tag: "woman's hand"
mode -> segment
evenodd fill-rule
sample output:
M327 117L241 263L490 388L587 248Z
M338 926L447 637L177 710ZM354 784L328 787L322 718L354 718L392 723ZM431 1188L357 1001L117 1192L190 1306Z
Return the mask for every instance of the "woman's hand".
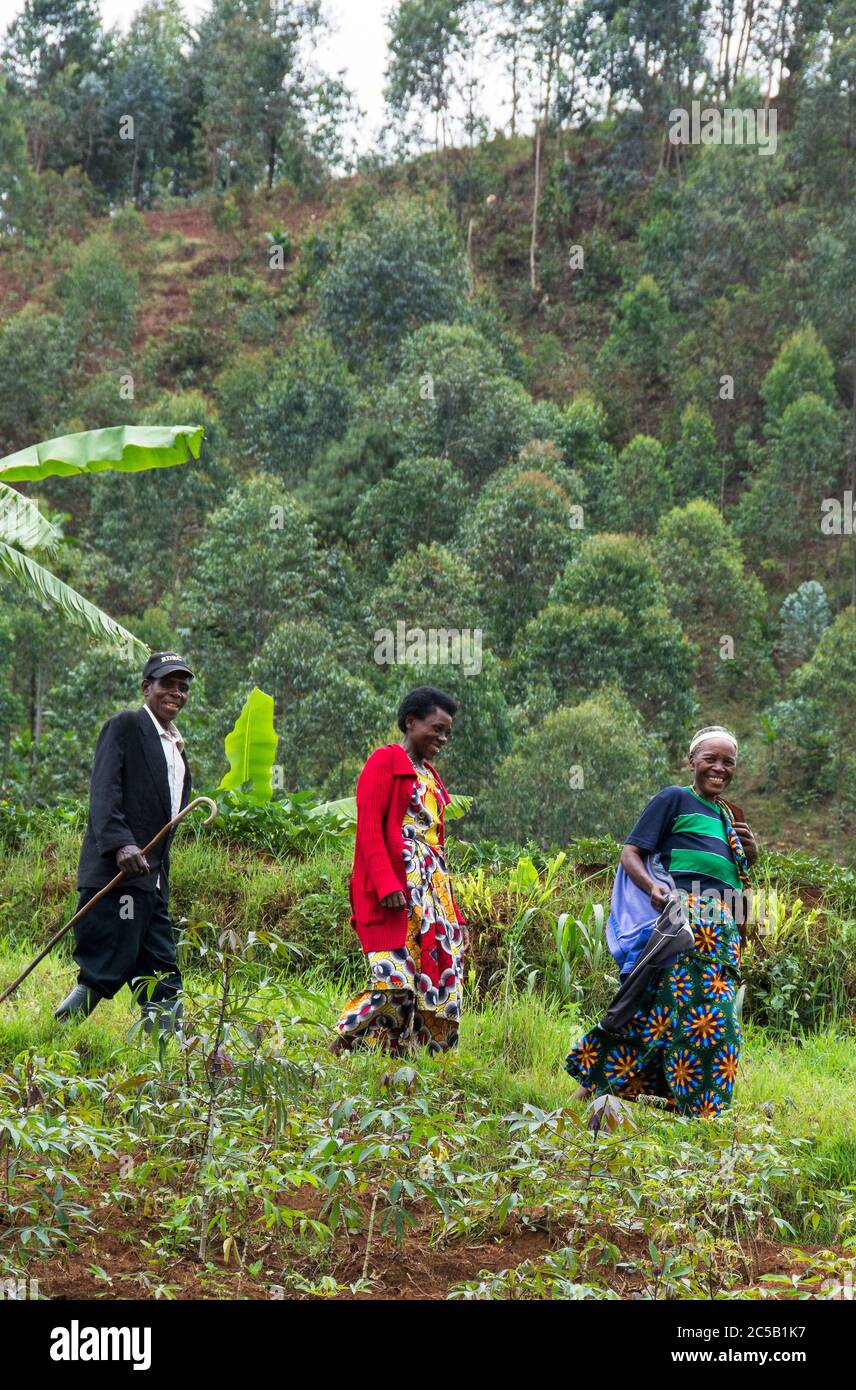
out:
M747 823L743 821L734 821L733 824L750 864L753 864L757 859L759 851L758 845L753 833Z
M406 907L406 898L403 891L397 891L381 899L381 906L387 909L401 909Z
M671 890L665 885L655 882L650 892L649 896L652 907L659 912L663 911L671 896Z
M465 924L461 923L460 925L462 948L462 954L464 955L468 954L470 950L471 940L470 934L468 928Z

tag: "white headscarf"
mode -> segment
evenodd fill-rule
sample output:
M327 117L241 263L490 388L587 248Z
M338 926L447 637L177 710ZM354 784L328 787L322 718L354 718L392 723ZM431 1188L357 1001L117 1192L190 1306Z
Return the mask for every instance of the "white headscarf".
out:
M722 726L706 726L697 732L692 738L689 749L690 758L700 744L710 739L715 738L729 740L733 745L736 758L738 749L738 742L734 735Z

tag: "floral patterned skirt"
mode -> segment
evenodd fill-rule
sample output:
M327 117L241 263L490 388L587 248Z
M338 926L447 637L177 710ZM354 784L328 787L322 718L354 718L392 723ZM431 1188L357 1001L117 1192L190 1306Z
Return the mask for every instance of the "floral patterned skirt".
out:
M351 998L342 1010L336 1026L338 1035L346 1045L366 1044L378 1046L393 1053L403 1053L423 1045L431 1054L457 1046L463 987L463 940L460 926L441 900L433 899L423 890L410 907L405 946L394 950L366 952L371 978L370 987ZM421 971L423 911L436 930L438 943L451 959L451 966L442 972L436 985Z
M653 978L645 1001L621 1034L610 1034L597 1026L572 1047L564 1065L569 1074L597 1095L609 1093L627 1100L643 1095L665 1099L667 1108L680 1114L713 1117L729 1107L739 1064L741 1033L736 1008L740 958L739 932L725 903L720 900L713 905L691 895L684 895L685 908L695 933L695 949L681 954Z

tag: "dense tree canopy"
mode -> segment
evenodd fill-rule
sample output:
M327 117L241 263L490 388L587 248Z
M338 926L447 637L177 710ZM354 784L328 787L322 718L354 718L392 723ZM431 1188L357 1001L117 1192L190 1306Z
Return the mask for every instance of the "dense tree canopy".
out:
M329 795L348 792L368 746L395 735L394 710L408 680L433 679L462 700L446 766L453 789L479 793L472 829L560 840L574 828L619 828L623 791L611 731L624 732L629 800L643 798L696 719L735 724L762 798L792 784L788 756L805 742L809 770L798 786L845 815L851 775L836 747L845 706L830 684L834 650L845 652L856 589L855 287L853 6L635 5L406 0L390 6L386 127L355 166L349 141L359 127L342 78L318 60L331 15L322 0L216 0L194 19L177 0L147 0L121 29L105 32L94 0L22 0L0 46L0 437L6 452L70 430L139 423L204 423L207 452L179 470L40 482L39 501L56 526L55 571L154 643L185 649L200 671L187 721L203 780L219 771L223 735L254 680L274 694L287 783ZM106 665L97 700L88 695L98 660L33 601L7 596L0 617L0 785L31 801L82 789L97 722L134 691L122 666ZM778 114L778 143L672 143L668 113L691 102ZM561 783L571 750L589 740L602 772L573 800ZM487 76L505 104L496 130L481 92Z

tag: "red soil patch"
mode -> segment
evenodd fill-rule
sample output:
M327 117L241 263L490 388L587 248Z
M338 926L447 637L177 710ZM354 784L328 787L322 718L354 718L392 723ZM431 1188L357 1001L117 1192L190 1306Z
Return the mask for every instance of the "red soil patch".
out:
M279 1271L268 1266L261 1277L252 1277L233 1263L225 1266L220 1237L212 1234L207 1258L214 1269L205 1269L192 1253L166 1258L156 1273L143 1243L153 1240L158 1215L144 1211L142 1202L127 1211L102 1206L103 1183L82 1196L104 1227L83 1239L75 1250L32 1268L43 1295L55 1300L69 1299L89 1301L155 1298L159 1284L168 1285L175 1300L266 1300L282 1296ZM551 1251L575 1242L567 1221L550 1221L536 1208L529 1213L529 1224L514 1218L493 1240L484 1236L440 1242L430 1237L437 1215L429 1202L419 1202L408 1208L415 1222L399 1245L376 1228L368 1258L369 1291L339 1293L340 1300L442 1301L454 1285L477 1280L483 1271L494 1274L513 1269L525 1261L540 1261ZM597 1282L606 1282L623 1299L638 1300L650 1289L648 1235L604 1226L593 1232L621 1250L621 1268L595 1264L592 1256L590 1273ZM764 1275L809 1275L812 1269L797 1259L792 1249L761 1238L744 1240L735 1268L740 1289L756 1285ZM324 1260L340 1285L353 1285L361 1279L366 1261L366 1218L362 1234L337 1238L338 1259ZM314 1188L306 1187L283 1196L283 1204L318 1217L323 1198ZM251 1221L257 1244L246 1256L250 1262L264 1257L267 1248L260 1221ZM353 1198L367 1218L371 1197L364 1194ZM830 1247L800 1246L805 1254L829 1253ZM832 1247L835 1256L846 1260L852 1252ZM101 1267L109 1279L98 1278L94 1268ZM285 1290L286 1297L312 1297ZM775 1285L768 1285L771 1299L777 1296ZM117 1166L113 1163L104 1165L105 1174Z

